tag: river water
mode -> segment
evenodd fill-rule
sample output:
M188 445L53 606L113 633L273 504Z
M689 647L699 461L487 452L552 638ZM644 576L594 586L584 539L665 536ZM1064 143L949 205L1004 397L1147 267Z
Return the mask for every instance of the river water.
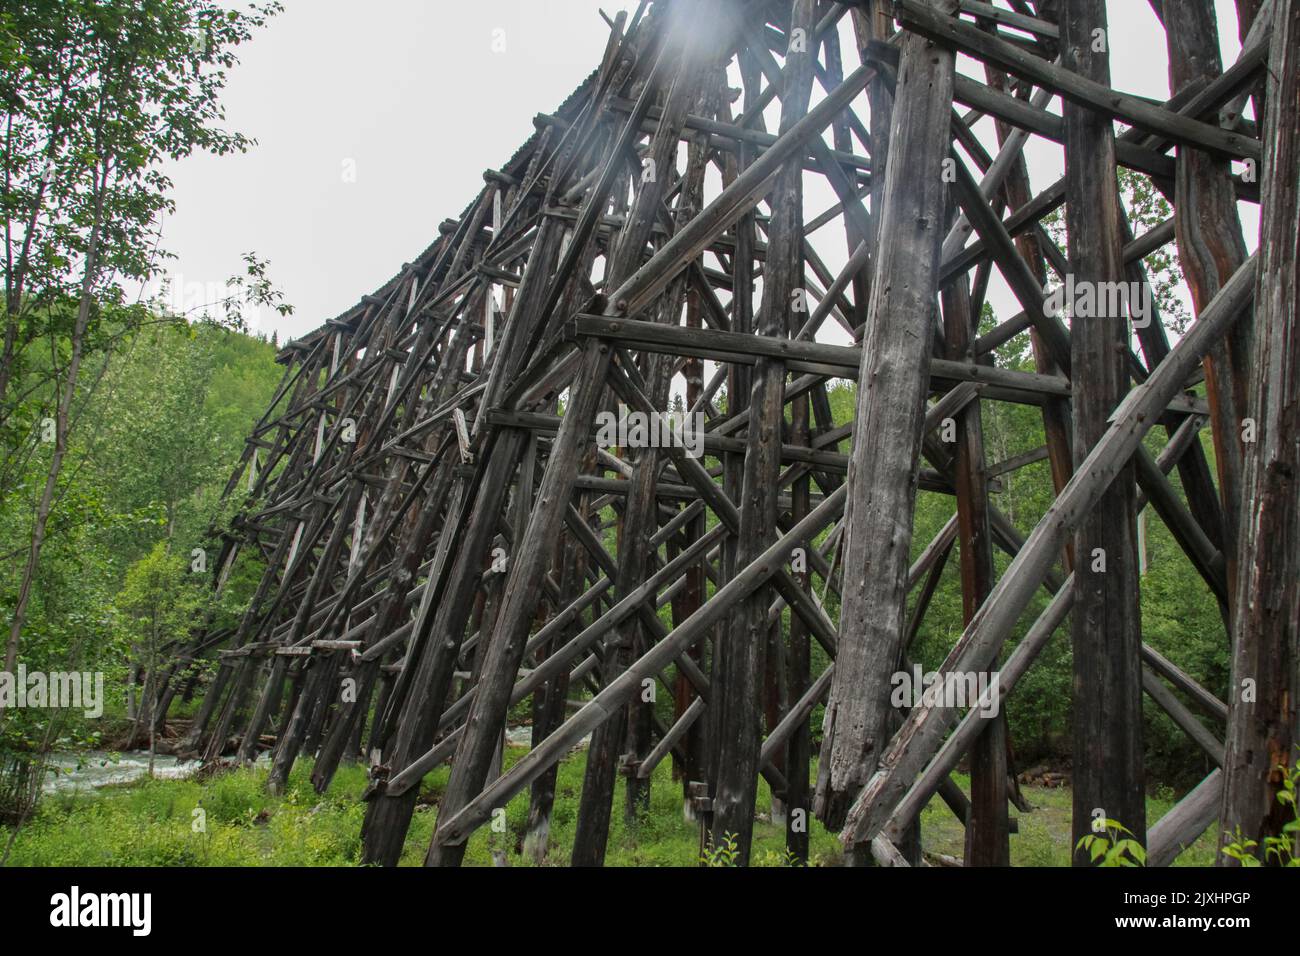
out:
M96 751L77 753L58 753L51 755L43 788L45 794L95 790L103 787L128 783L144 777L148 774L149 754L144 750L124 752L119 754ZM172 756L159 754L154 757L154 777L168 779L181 779L195 772L201 764L196 760L179 760Z
M103 787L127 784L143 778L148 774L149 755L147 749L117 753L98 751L57 753L50 756L43 790L46 794L96 790ZM154 757L154 777L164 779L182 779L196 772L201 765L199 760L180 760L174 756L159 754ZM506 736L507 745L514 747L528 747L531 739L531 727L509 727ZM257 763L269 762L269 753L262 753ZM587 744L587 737L580 746Z

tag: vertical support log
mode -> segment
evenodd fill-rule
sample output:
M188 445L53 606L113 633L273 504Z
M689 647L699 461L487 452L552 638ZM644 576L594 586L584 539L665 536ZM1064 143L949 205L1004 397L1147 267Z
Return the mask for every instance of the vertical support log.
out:
M529 811L523 848L524 854L532 857L535 863L541 864L547 852L558 768L552 768L533 782L531 790ZM534 694L532 748L540 746L547 736L563 723L569 684L569 668L562 668L556 676L548 681ZM560 603L565 604L578 598L585 580L587 563L585 551L572 533L565 532L558 550ZM581 631L583 623L578 619L553 640L550 646L538 650L539 664L552 650L557 650ZM595 464L590 453L584 463L584 472ZM578 511L586 518L587 506L583 501Z
M689 791L691 782L704 780L702 729L707 721L696 720L680 741L679 748L684 756L680 760L674 750L674 775L681 780L683 787L683 813L688 822L695 819ZM683 588L675 593L671 603L673 625L678 626L702 606L706 589L702 558L685 571ZM692 358L686 361L682 371L686 386L686 405L689 413L701 400L704 389L702 359ZM678 672L675 681L674 718L679 721L696 698L695 690L685 675ZM684 547L689 547L703 536L707 519L702 510L699 515L689 520L683 528ZM686 319L687 328L702 328L700 293L694 288L688 293ZM698 645L687 652L697 664L703 659ZM668 557L670 561L682 550L671 541L668 546Z
M677 144L689 109L697 103L706 55L697 38L681 50L681 65L666 96L664 108L648 154L651 176L644 176L611 259L607 281L612 289L618 287L640 267L647 240L660 212L663 197L676 167ZM594 731L588 755L571 860L573 866L603 866L620 747L626 742L630 720L648 716L638 706L639 694L621 714ZM653 447L642 448L631 476L625 504L616 582L616 597L622 599L641 582L646 568L648 540L655 530L657 509L656 488L658 454ZM607 643L602 678L607 687L637 658L641 624L635 616L620 624ZM666 358L652 355L650 372L652 401L667 398ZM637 791L647 792L648 782L628 775L626 815L637 813ZM597 392L604 384L603 370L598 380L586 379L584 392ZM691 20L682 14L675 26L682 31ZM553 454L553 465L569 468ZM591 415L597 396L592 396ZM601 368L609 368L607 357ZM556 469L548 469L548 479Z
M756 226L754 211L748 210L734 227L735 250L732 265L732 286L731 319L732 331L753 333ZM711 799L719 772L719 728L722 722L727 695L729 642L724 640L724 624L714 629L712 637L712 688L707 714L706 755L707 779L694 795L706 799L702 805L712 807ZM734 417L749 408L753 371L748 365L731 363L728 367L726 414ZM758 104L760 71L754 56L743 47L737 60L745 94L744 105L746 114ZM744 470L744 455L728 452L722 456L724 492L731 501L741 501ZM737 571L737 538L730 536L723 542L718 587L724 586ZM724 182L729 186L752 162L754 153L742 143L724 172ZM711 808L700 816L702 847L711 837L713 813ZM762 129L761 111L756 118L756 124Z
M218 759L224 751L235 715L244 707L258 667L256 660L252 656L238 659L235 664L235 677L233 685L217 724L210 737L203 755L203 761L208 762Z
M993 588L994 573L989 515L988 489L980 401L978 396L957 414L955 433L956 445L954 482L957 500L963 622L968 625ZM990 720L971 748L971 806L965 833L965 863L969 866L1006 866L1010 864L1007 794L1007 727L1005 715L1000 708L997 716ZM960 276L943 291L943 306L946 358L973 362L973 316L967 277Z
M388 771L401 769L429 748L447 701L467 621L475 599L483 562L495 531L505 497L523 449L526 435L516 428L488 434L479 450L478 481L461 483L447 512L456 517L444 527L438 550L448 556L430 578L417 616L403 676L410 675L408 695L400 678L383 696L389 712L396 708L396 730L388 747L385 718L377 721L371 738L384 745ZM548 284L558 256L561 231L555 218L544 217L501 342L495 350L494 369L501 363L509 364L519 339L529 337L541 319ZM363 832L363 862L393 866L397 864L418 796L418 787L390 797L378 785L368 807ZM516 362L502 375L507 381L518 366ZM447 581L441 595L437 589L444 574Z
M260 734L271 714L277 710L281 702L284 681L289 658L285 656L277 655L273 658L265 690L259 701L240 746L237 758L240 763L251 764L256 758Z
M454 814L480 790L493 756L523 650L524 639L533 616L547 554L545 546L557 536L600 394L604 389L610 357L607 346L594 339L585 348L571 405L552 447L551 460L541 485L527 532L511 562L497 620L486 643L481 680L466 722L470 731L462 736L453 764L453 770L442 804L443 814ZM425 860L427 865L459 865L465 844L440 846L436 833ZM412 758L422 751L411 751Z
M1300 281L1297 277L1297 255L1300 251L1300 188L1295 171L1300 165L1300 0L1276 0L1266 98L1264 174L1252 388L1247 412L1255 419L1257 442L1246 446L1245 475L1246 498L1241 503L1242 526L1225 760L1226 781L1220 825L1220 844L1243 838L1263 843L1266 837L1278 835L1291 810L1276 800L1282 781L1280 765L1293 766L1300 741ZM1220 855L1218 865L1234 865Z
M1117 820L1145 844L1145 817L1140 662L1140 617L1136 549L1134 469L1126 465L1075 532L1075 607L1073 613L1073 845L1091 831L1097 818ZM1076 287L1100 290L1100 284L1124 280L1113 123L1109 119L1067 100L1065 106L1066 180L1070 262ZM1107 421L1128 390L1127 356L1129 339L1127 316L1111 302L1089 315L1075 315L1071 330L1076 469L1107 430ZM1064 0L1061 17L1063 66L1083 76L1108 85L1110 72L1104 39L1107 26L1105 0ZM1088 865L1087 853L1078 850L1075 864Z
M1175 195L1175 226L1179 257L1195 309L1198 314L1247 257L1238 216L1229 161L1187 146L1178 147ZM1238 533L1237 504L1242 498L1243 445L1240 432L1249 381L1249 366L1252 322L1248 314L1206 355L1205 374L1224 520L1222 541L1217 541L1225 557L1230 600L1235 587ZM1186 0L1166 6L1164 16L1169 54L1170 90L1174 95L1211 81L1222 73L1213 0Z
M1059 494L1073 474L1072 446L1072 419L1069 399L1044 396L1042 408L1044 435L1054 492ZM1002 186L1002 193L1009 211L1013 213L1031 202L1033 196L1023 147L1012 163ZM1047 271L1037 233L1031 230L1015 237L1016 250L1041 288L1047 288ZM1046 375L1061 374L1038 327L1031 325L1029 329L1035 372ZM1023 799L1014 775L1013 747L1008 727L1006 734L1007 768L1013 803L1023 807ZM1010 81L1007 74L986 65L986 76L990 86L1006 91ZM1013 134L1013 126L999 119L995 125L999 145L1004 146ZM1064 549L1063 560L1067 571L1073 571L1074 558L1072 545ZM1207 499L1213 495L1208 469L1202 458ZM980 316L973 317L977 328ZM1000 719L1006 724L1004 713Z
M848 474L849 501L843 574L844 587L838 655L827 708L816 798L816 813L829 827L841 827L849 805L874 771L889 732L889 688L901 655L912 527L945 208L942 160L947 156L955 54L914 34L903 39L879 229L881 242L875 263L858 386L854 444ZM934 0L938 12L953 13L956 0Z
M278 736L266 785L267 792L273 796L284 793L290 771L306 735L313 711L323 690L330 671L329 661L322 657L306 657L303 663L304 670L300 692L288 713L290 717Z
M307 628L310 611L325 581L333 575L348 530L347 517L354 509L363 487L355 484L341 499L336 511L335 523L314 574L310 578L288 640L293 643ZM318 702L314 695L304 694L278 741L271 771L268 776L267 787L271 793L282 792L300 750L319 726L315 713ZM330 682L336 668L334 661L316 659L310 666L313 672L307 686L328 695Z
M764 659L768 636L769 591L762 587L746 599L725 630L725 677L717 732L719 758L713 804L713 835L715 847L734 836L739 864L749 864L761 734ZM736 558L738 566L753 562L775 539L784 403L785 365L780 361L762 358L756 363L751 391ZM803 296L802 160L797 157L782 165L769 198L771 213L763 295L756 332L771 337L789 336L791 302ZM816 47L811 40L818 5L812 0L795 0L784 70L780 132L785 134L808 112Z
M786 814L785 823L787 855L806 864L809 855L811 731L809 719L805 713L786 744L783 772L787 782L785 797ZM808 627L799 614L791 613L787 654L787 694L792 704L803 697L811 681L811 641ZM806 393L795 398L791 405L791 445L810 447L809 400ZM810 512L811 478L805 473L798 478L791 489L791 521L795 525ZM805 591L811 586L806 553L804 563L792 569L794 579ZM812 549L812 541L801 546L809 553Z

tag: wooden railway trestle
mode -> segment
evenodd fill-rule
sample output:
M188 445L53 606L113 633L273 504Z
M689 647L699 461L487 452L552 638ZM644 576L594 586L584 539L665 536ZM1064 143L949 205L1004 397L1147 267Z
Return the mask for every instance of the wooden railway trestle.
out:
M1300 0L1240 0L1242 54L1224 68L1212 0L1150 1L1166 32L1173 96L1162 104L1111 89L1105 0L694 0L658 1L614 19L601 65L498 172L434 243L373 294L281 351L286 376L225 488L242 506L221 537L213 585L222 589L242 554L266 569L237 628L200 631L174 662L159 720L196 660L217 661L187 745L212 760L232 746L247 761L274 728L270 787L282 788L298 755L314 755L313 781L323 790L344 758L370 760L363 858L396 863L427 771L452 762L427 863L458 865L470 835L516 794L531 788L527 851L545 853L558 761L590 734L572 863L601 864L620 772L630 815L648 800L649 775L671 753L683 777L686 806L717 839L730 834L747 862L760 775L786 812L789 850L805 857L810 814L841 834L849 861L918 864L917 815L937 792L963 819L968 865L1009 863L1006 719L935 700L899 712L889 695L945 560L957 550L966 626L942 672L998 677L1005 695L1068 617L1074 650L1074 837L1087 833L1097 807L1132 830L1161 865L1217 820L1256 838L1270 829L1271 759L1293 750L1297 737L1300 541L1296 237L1300 216ZM1221 605L1231 638L1234 687L1253 681L1251 700L1219 700L1141 640L1135 520L1146 504L1155 508ZM1041 409L1043 448L999 468L1049 461L1057 499L1026 537L992 503L980 409L993 401ZM1196 322L1172 345L1157 311L1143 327L1117 306L1069 324L1047 299L1048 284L1144 283L1144 256L1172 242L1182 259ZM1190 734L1219 769L1148 829L1143 798L1142 692ZM676 411L702 416L701 451L670 440L618 448L594 441L601 415ZM1117 191L1118 166L1146 175L1177 211L1171 220L1135 237ZM953 517L913 561L912 522L918 489L950 496ZM1024 156L1030 137L1061 146L1067 176L1035 192ZM531 700L533 748L502 773L502 741L509 710ZM992 273L1003 279L1022 311L977 335ZM1031 339L1035 371L997 367L991 350L1019 335ZM826 386L836 378L858 382L853 421L833 422ZM1261 204L1259 251L1248 255L1236 209L1240 200ZM1040 586L1051 599L1012 652L1003 645ZM822 701L827 718L814 780L808 715ZM827 184L834 204L806 219L805 184ZM1042 220L1063 207L1069 240L1061 250ZM656 683L675 701L670 723L650 703ZM949 774L969 754L969 795ZM1207 426L1215 437L1213 472L1198 435ZM982 79L956 68L958 54L983 65ZM1156 455L1142 441L1155 428L1166 440ZM814 674L813 644L834 663ZM592 696L570 714L571 687ZM998 576L994 548L1012 557ZM845 37L861 65L845 66Z

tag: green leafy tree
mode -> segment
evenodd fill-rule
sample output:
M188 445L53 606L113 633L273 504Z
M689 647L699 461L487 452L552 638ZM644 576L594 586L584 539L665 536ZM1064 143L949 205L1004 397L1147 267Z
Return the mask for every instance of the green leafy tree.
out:
M127 571L124 583L115 605L115 610L120 619L122 634L128 642L134 673L143 673L145 678L139 704L134 709L135 722L132 733L132 743L147 730L150 756L149 772L152 776L156 744L155 723L152 718L151 703L155 697L157 675L162 669L166 649L185 641L195 621L201 619L209 595L202 582L187 574L187 558L172 552L165 541L157 544L150 552Z
M117 337L150 319L149 309L128 303L126 285L147 281L159 271L158 221L172 207L162 163L198 151L221 154L247 150L252 141L222 129L219 95L236 60L234 50L280 8L278 4L251 5L242 13L205 0L139 0L130 4L77 0L33 0L0 13L0 99L6 111L2 161L5 268L4 338L0 354L0 425L7 447L35 447L29 434L36 425L51 448L31 515L29 546L11 611L4 666L14 668L65 459L83 365L94 352L106 354ZM35 351L48 352L48 364L34 362ZM259 275L249 276L256 295Z

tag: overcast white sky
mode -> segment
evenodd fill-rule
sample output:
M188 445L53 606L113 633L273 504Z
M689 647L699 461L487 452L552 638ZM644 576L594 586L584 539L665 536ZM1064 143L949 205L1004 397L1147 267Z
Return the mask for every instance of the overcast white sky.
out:
M598 63L609 33L598 11L635 10L635 0L283 0L285 12L241 50L224 97L228 126L258 139L258 146L244 156L194 156L170 168L178 211L163 224L163 246L177 257L169 266L176 296L216 287L241 270L240 254L253 250L270 262L270 277L297 311L286 319L262 309L256 321L261 331L278 330L281 339L302 334L346 309L384 282L436 238L438 222L458 215L482 187L482 170L502 164L532 132L532 116L556 107ZM1110 0L1112 80L1118 88L1163 100L1169 96L1164 38L1146 0ZM1027 154L1034 188L1050 185L1063 171L1060 147L1031 138ZM1233 0L1216 0L1225 62L1231 64L1239 48ZM1016 311L1005 288L992 287L989 298L995 309ZM1257 219L1243 216L1249 246L1254 247ZM811 215L831 202L810 196ZM846 46L846 65L857 66L852 46Z

